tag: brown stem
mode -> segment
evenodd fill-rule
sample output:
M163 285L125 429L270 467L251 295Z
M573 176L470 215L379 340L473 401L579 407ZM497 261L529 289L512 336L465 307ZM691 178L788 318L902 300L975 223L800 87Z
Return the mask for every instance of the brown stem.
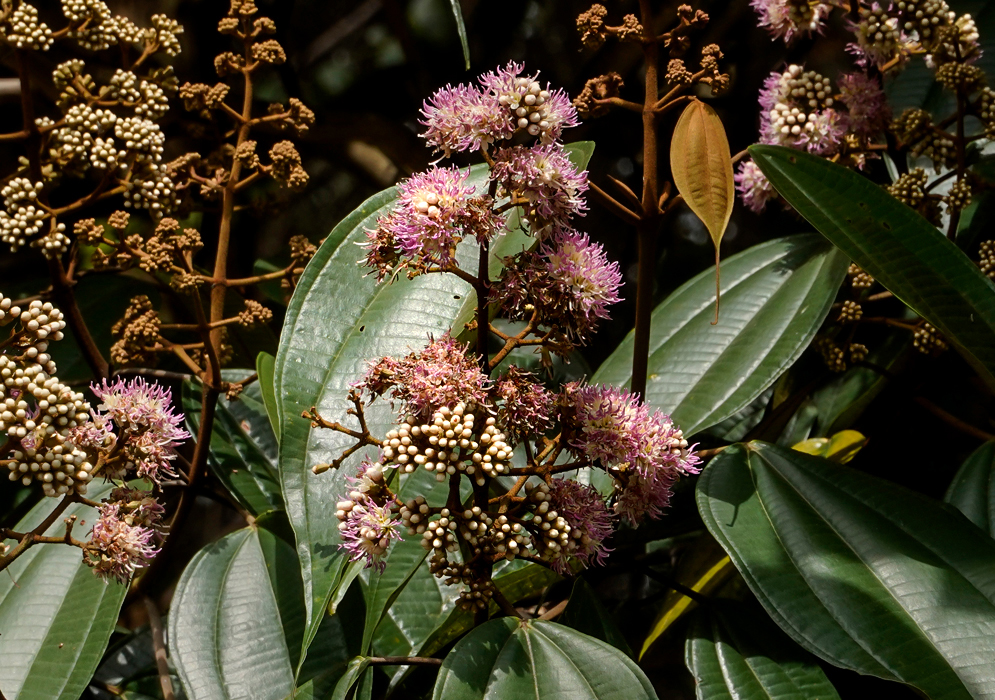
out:
M640 219L639 215L621 203L593 182L589 181L590 191L595 194L604 205L614 214L631 225L637 225Z
M642 213L637 228L638 262L634 339L631 390L642 397L645 393L647 376L653 293L653 281L657 249L657 234L660 214L658 183L657 112L655 103L658 92L658 45L653 41L645 41L643 45L645 68L643 123L643 170ZM640 0L641 19L646 39L652 39L652 13L649 0Z
M37 538L44 537L44 533L77 498L76 493L70 492L64 496L47 517L33 530L21 536L18 543L13 550L0 558L0 570L5 569L31 546L39 541ZM64 538L58 538L60 542Z
M175 695L170 675L165 644L161 617L156 605L150 597L146 596L144 601L152 637L155 659L164 700L175 700Z
M916 397L914 401L938 418L951 426L964 433L986 441L990 441L995 440L995 435L988 433L969 424L946 411L923 397Z
M506 614L510 616L516 616L521 619L528 619L526 615L516 608L504 595L499 589L494 588L492 595L493 599Z
M477 300L477 352L483 370L489 374L490 368L488 361L488 353L489 305L488 301L489 289L489 244L482 243L479 250L478 273L475 288Z
M60 260L53 258L48 261L50 275L52 282L52 293L61 311L65 314L67 322L75 337L85 360L96 378L103 378L109 376L109 366L102 354L88 328L77 303L72 287L72 282L68 277Z
M442 660L430 657L421 657L413 656L409 657L399 656L385 656L383 657L367 657L367 660L370 665L425 665L438 666L442 664Z

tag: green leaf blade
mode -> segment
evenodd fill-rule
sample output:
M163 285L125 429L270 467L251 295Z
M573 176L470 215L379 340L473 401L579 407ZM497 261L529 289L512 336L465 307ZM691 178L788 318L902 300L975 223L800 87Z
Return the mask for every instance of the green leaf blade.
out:
M471 64L470 51L468 42L468 38L462 13L462 9L460 4L460 0L450 0L450 3L456 24L458 33L460 40L465 63L466 70L470 70Z
M796 645L762 612L732 601L715 600L713 605L696 611L688 635L685 648L686 664L696 679L697 697L703 700L731 700L742 697L771 700L839 700L839 696L815 660Z
M803 647L838 666L914 685L935 700L943 698L995 697L995 670L990 663L995 650L995 580L990 562L995 558L995 543L949 508L920 495L822 459L762 443L729 447L707 467L698 483L698 507L711 533L719 540L771 617Z
M254 700L281 700L294 690L294 667L292 655L298 650L303 628L303 616L300 579L293 549L264 529L248 528L235 532L201 550L189 564L178 584L169 621L169 641L170 653L190 700L223 700L229 698L250 698Z
M970 455L958 471L943 500L959 510L972 522L984 531L995 538L995 442L987 442Z
M0 578L0 632L0 689L10 700L76 700L89 682L100 661L115 625L128 587L113 581L105 583L84 564L78 548L57 544L40 544L31 548L15 561ZM58 501L46 497L14 529L23 532L38 526ZM73 504L66 511L66 517L73 515L90 523L97 519L96 510L82 504ZM107 494L114 485L94 485L89 488L88 498L98 500ZM59 519L45 534L51 536L65 534L65 524Z
M606 643L552 622L500 617L476 628L456 645L442 663L433 693L433 700L482 700L486 698L568 698L579 700L655 700L657 696L648 680L636 664L623 653Z
M653 312L646 401L669 414L689 437L739 412L772 384L802 354L823 321L844 278L849 261L814 233L775 240L754 247L723 261L722 316L718 325L712 326L715 298L713 271L707 270L694 278L664 300ZM593 376L591 382L626 385L630 381L633 336L631 332Z
M923 217L859 174L816 156L777 146L752 146L749 150L754 160L785 200L832 242L896 296L945 335L989 385L995 388L995 286L968 257Z

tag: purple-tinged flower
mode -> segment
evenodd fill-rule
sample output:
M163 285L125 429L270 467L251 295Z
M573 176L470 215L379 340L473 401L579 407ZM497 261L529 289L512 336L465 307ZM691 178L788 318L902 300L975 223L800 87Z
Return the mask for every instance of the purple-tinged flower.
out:
M391 504L379 505L366 496L362 496L357 500L345 500L337 503L337 513L341 542L338 547L348 552L350 563L366 557L366 568L376 568L381 574L387 564L383 559L392 541L402 539L400 533L401 521L393 518Z
M838 80L840 99L847 108L847 129L858 136L866 138L875 136L886 129L891 119L891 110L879 81L862 72L855 72L840 76Z
M506 432L513 436L540 435L552 427L552 416L554 412L555 396L534 379L534 375L511 364L506 374L496 382L495 393L500 402L498 410L498 421Z
M628 466L634 469L641 456L641 451L647 440L647 433L650 417L648 409L637 396L624 389L607 385L582 385L578 383L572 383L565 386L565 398L569 411L568 421L572 428L569 443L575 450L593 460L599 460L607 466Z
M424 418L443 407L453 408L459 403L482 404L486 401L491 382L480 369L476 359L467 353L467 347L447 334L439 340L434 340L424 349L400 359L384 358L371 364L364 378L357 384L376 396L388 394L391 399L402 402L405 412Z
M506 107L501 105L493 93L486 93L474 86L460 85L454 88L448 85L435 93L423 106L421 124L427 128L422 137L437 151L441 150L447 158L453 152L474 151L479 150L494 142L509 139L513 136L516 126L512 115Z
M139 476L158 484L164 476L175 477L176 473L170 464L176 457L175 447L192 436L181 425L185 416L174 412L170 390L157 384L150 384L140 378L128 381L119 378L112 383L104 379L101 384L90 387L102 402L97 409L103 413L94 413L91 427L84 426L76 435L85 449L98 450L115 440L123 444L122 455L127 461L120 464L116 476L124 477L123 469L135 468ZM116 438L111 434L108 419L118 428ZM107 464L108 474L113 474L116 462Z
M600 462L627 482L616 500L616 511L634 524L643 516L658 517L669 502L671 485L682 475L697 473L699 459L670 418L658 411L651 413L636 395L617 387L573 383L564 386L565 427L568 432L568 444L578 453Z
M577 113L568 96L561 90L551 90L549 84L544 89L537 80L538 74L532 76L522 75L525 69L524 65L510 62L504 67L483 75L478 79L486 93L494 98L512 117L514 127L526 131L533 136L538 136L544 145L559 139L563 129L578 125Z
M753 212L760 213L764 210L768 201L777 197L776 191L759 168L751 159L740 163L734 178L737 190L743 203Z
M582 195L588 189L587 172L578 170L570 160L562 146L558 144L531 147L519 146L501 149L495 153L491 178L500 184L500 192L522 202L528 217L541 228L551 223L565 224L573 215L582 215L587 207Z
M96 451L113 444L116 439L113 429L113 421L107 416L91 409L90 420L76 426L69 432L69 441L77 447L92 451ZM22 438L22 445L25 443Z
M491 299L511 320L525 319L554 331L558 345L568 346L585 342L600 320L609 316L607 307L619 301L618 290L622 283L617 263L609 263L602 246L591 242L586 235L565 227L554 226L554 234L536 251L525 251L505 266L501 280L491 288Z
M366 265L380 269L381 278L385 273L384 265L392 265L404 255L420 264L446 265L454 259L456 246L464 237L473 236L480 242L488 240L496 230L504 226L504 219L492 211L490 198L474 198L475 188L467 183L469 172L462 172L456 167L444 168L435 167L418 174L400 184L397 206L388 214L380 218L376 229L367 233L368 239Z
M602 565L610 550L603 543L613 533L612 516L599 493L593 487L568 479L553 479L550 491L550 505L570 526L570 539L567 547L556 552L550 562L552 570L564 575L570 573L570 558L576 558L585 566L592 564Z
M123 507L118 503L104 503L99 508L99 518L92 528L90 540L84 550L84 562L93 569L95 574L106 580L113 578L126 585L137 569L147 567L159 551L153 544L157 534L154 528L139 524L129 524L121 512Z
M846 134L847 122L846 118L834 109L826 109L809 115L805 128L795 142L797 146L802 146L811 153L822 156L827 156L837 152Z
M807 36L821 31L825 20L831 10L831 5L824 3L811 4L806 0L751 0L750 4L760 16L759 26L767 28L773 39L783 39L786 43L798 36Z
M102 402L97 408L111 418L119 428L150 428L172 441L177 442L190 438L189 433L179 427L183 422L184 418L183 414L173 413L171 389L154 383L148 383L142 378L127 380L120 378L110 384L105 378L100 385L91 385L92 390Z
M905 32L900 18L891 12L890 3L884 7L876 2L869 7L859 7L859 21L848 24L857 41L847 45L846 50L856 57L857 65L865 68L874 67L881 68L887 65L891 67L902 67L908 60L913 44Z
M615 513L623 518L633 527L637 526L644 518L659 519L669 505L672 494L672 488L677 479L677 475L667 471L655 471L644 474L639 472L628 473L626 484L618 494L614 506Z
M609 318L608 307L620 301L618 293L622 280L617 262L609 262L602 246L591 242L586 234L567 229L563 229L554 234L553 238L542 246L541 252L546 257L549 277L558 283L560 304L565 306L564 312L572 321L573 335L584 339L595 328L598 319Z

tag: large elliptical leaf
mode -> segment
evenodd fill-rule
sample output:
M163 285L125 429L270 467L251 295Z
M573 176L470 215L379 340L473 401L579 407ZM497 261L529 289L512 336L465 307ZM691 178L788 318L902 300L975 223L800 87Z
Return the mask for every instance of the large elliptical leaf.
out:
M336 458L353 440L331 430L314 430L299 414L314 405L328 419L354 421L345 415L349 386L361 376L368 361L381 356L402 356L425 346L430 336L439 337L452 327L472 289L453 275L431 274L380 285L357 264L368 229L374 229L378 218L394 207L398 188L391 188L371 197L332 230L304 271L288 307L274 369L274 383L280 439L280 474L288 516L294 529L303 575L307 624L303 645L306 650L341 577L346 558L337 549L339 539L334 504L346 489L345 478L363 456L357 453L338 470L315 476L309 468ZM367 408L367 423L373 433L383 435L396 420L387 401L376 401ZM487 166L474 166L468 180L482 191L486 186ZM463 265L474 263L476 246L468 243L457 251ZM416 480L419 486L435 480L424 472L418 472L402 483L402 491ZM567 145L568 152L589 156L590 144ZM493 244L502 248L503 237Z
M752 146L749 150L754 160L782 197L817 229L903 302L934 326L950 340L990 387L995 387L995 286L959 248L919 214L861 175L822 158L779 146Z
M723 315L718 325L712 325L716 297L712 271L702 272L670 295L653 311L646 402L670 414L688 437L709 427L740 411L770 386L803 352L822 323L845 276L849 261L816 233L783 238L758 245L723 261ZM632 332L593 375L591 382L624 385L631 380Z
M704 523L729 554L755 595L778 625L809 651L838 666L913 685L934 700L995 697L995 542L950 507L903 488L828 461L761 442L729 447L708 465L698 483L697 501Z
M711 605L695 611L685 645L685 662L695 679L697 700L736 700L740 698L755 700L839 700L839 695L815 660L780 631L763 612L733 601L714 600Z
M266 530L247 528L233 533L202 549L188 565L177 586L169 620L169 641L170 653L190 700L226 700L230 698L250 698L254 700L281 700L294 689L294 671L290 654L298 650L289 647L282 618L301 590L292 549ZM299 631L302 617L298 598L295 619Z
M986 442L968 457L955 476L943 500L955 507L980 528L995 538L995 442Z
M240 504L255 517L284 509L277 464L278 445L265 407L261 381L247 385L237 400L231 401L224 396L219 396L212 431L208 461L210 469ZM199 385L186 381L182 388L182 399L188 430L196 436L200 423L201 401ZM223 378L233 382L244 379L250 374L250 370L222 370Z
M606 643L552 622L504 617L491 621L476 628L453 647L440 668L433 694L433 700L482 700L486 698L515 698L541 700L548 698L569 698L573 700L632 700L653 699L657 697L649 681L638 666L622 652Z
M38 544L26 551L0 575L0 683L0 691L9 700L76 700L88 684L102 657L114 628L128 587L115 581L103 582L83 563L79 549L61 544ZM72 504L45 534L54 537L65 533L64 518L76 515L79 520L92 524L98 518L95 509L82 504ZM20 533L38 526L58 503L58 499L44 498L13 528ZM92 484L88 491L88 498L99 500L113 488L113 484Z
M292 692L304 628L303 596L297 558L292 547L265 529L251 527L234 532L201 550L188 565L177 586L169 620L169 651L190 700L224 700L238 698L250 700L281 700ZM348 653L341 639L341 627L335 618L326 618L331 638L325 639L326 626L319 635L324 656L321 668L343 672ZM334 684L335 678L314 681L315 686Z

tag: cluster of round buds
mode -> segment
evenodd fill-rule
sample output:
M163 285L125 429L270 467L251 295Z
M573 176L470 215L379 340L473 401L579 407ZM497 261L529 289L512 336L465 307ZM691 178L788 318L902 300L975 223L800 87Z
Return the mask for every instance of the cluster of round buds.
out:
M428 525L428 519L431 514L431 509L427 504L426 499L421 495L402 504L399 508L399 516L401 517L402 523L407 529L408 534L412 535L421 534L425 532Z
M890 63L895 59L905 58L908 41L903 33L900 19L876 3L869 7L859 7L859 21L853 28L857 42L855 46L851 45L850 49L859 55L858 64L863 65L871 64L880 67Z
M146 173L138 175L131 182L127 183L128 189L123 195L123 203L126 208L146 209L155 217L160 217L170 213L176 205L177 198L175 185L171 177L159 166L151 165Z
M43 22L39 21L38 9L22 1L17 9L13 12L8 21L0 30L8 43L19 49L46 50L51 46L54 41L51 29Z
M487 578L478 578L470 566L460 563L451 563L443 557L433 557L429 563L430 572L439 578L444 580L447 585L454 585L462 583L466 586L459 594L456 604L461 609L470 611L480 609L485 609L493 596L495 588L493 582Z
M837 320L841 323L855 323L862 317L863 311L861 305L855 301L851 300L844 301Z
M383 462L398 464L405 473L413 472L420 466L436 475L437 481L444 481L447 476L461 472L473 477L479 485L483 484L486 476L495 477L507 472L514 454L504 435L498 428L494 417L485 418L482 429L473 411L461 402L452 409L443 407L434 413L430 423L419 424L413 416L409 416L395 429L386 433L383 449Z
M799 65L791 65L783 78L783 94L791 101L780 102L773 107L770 116L772 129L785 136L796 136L813 129L817 111L833 106L832 88L829 80L815 71L804 71Z
M549 91L542 88L540 83L528 77L520 77L514 80L514 90L506 92L498 97L498 103L512 111L516 119L516 124L519 129L527 130L530 135L537 136L549 128L547 102L550 96Z
M980 245L980 256L979 265L983 273L991 279L995 279L995 241L991 240L985 240Z
M936 354L947 349L948 345L939 335L937 329L928 323L924 322L914 333L913 342L914 347L920 352L924 354Z
M43 186L42 182L34 183L27 179L18 177L13 179L0 190L0 195L4 196L5 211L0 211L0 239L11 246L12 251L15 251L41 232L41 225L46 215L43 209L35 204Z
M907 173L903 173L894 183L886 188L889 193L904 204L916 209L921 205L925 197L925 187L928 178L924 168L915 168Z
M827 367L833 372L840 373L846 370L847 366L845 353L844 349L830 338L826 337L817 337L813 344L815 348L820 354Z
M868 273L852 262L848 269L847 274L851 281L851 284L854 289L869 289L874 283L874 278Z
M540 552L540 557L546 560L551 560L559 558L571 547L571 526L552 506L550 490L546 483L536 485L526 484L527 499L535 505L531 518L531 529L536 535L536 549Z
M127 150L137 154L139 162L160 162L163 151L164 136L157 124L149 120L138 117L130 117L117 120L115 127L115 135Z
M964 177L956 181L950 188L944 199L949 214L957 211L962 211L970 204L972 196L972 189L970 184Z
M417 532L420 530L423 537L422 544L423 548L435 551L445 560L445 552L456 552L458 548L456 537L456 532L458 525L448 508L444 508L439 512L440 518L424 525L415 522L414 529L409 524L409 535L413 529ZM402 522L404 517L404 511L402 510ZM407 522L411 522L410 516Z
M895 4L900 13L904 29L908 32L916 32L922 44L926 44L934 37L938 29L953 21L955 15L944 0L900 0Z

